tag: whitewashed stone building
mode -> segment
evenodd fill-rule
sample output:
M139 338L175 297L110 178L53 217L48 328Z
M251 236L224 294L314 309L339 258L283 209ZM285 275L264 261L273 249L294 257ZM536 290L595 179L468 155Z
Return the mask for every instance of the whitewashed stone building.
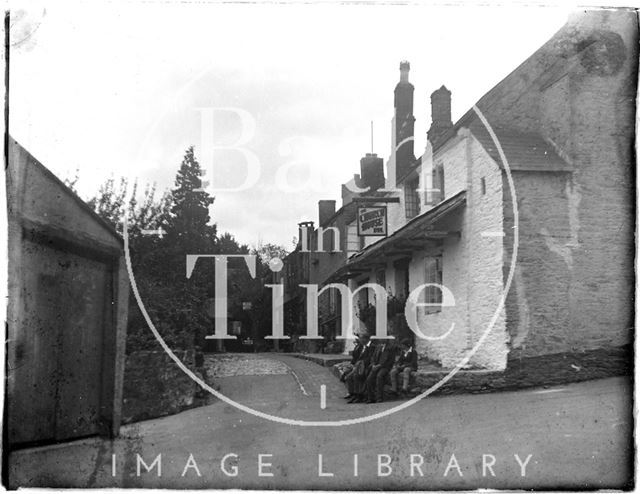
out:
M464 360L466 367L503 371L511 360L537 356L616 349L630 344L633 321L633 257L634 227L633 148L637 23L633 11L599 11L576 13L556 35L488 93L454 125L451 119L451 93L443 86L432 94L432 123L425 152L418 158L414 157L413 124L413 86L408 82L409 64L403 61L395 98L392 151L386 165L385 188L357 194L343 186L343 207L323 224L331 227L333 218L349 218L341 224L341 249L346 252L345 261L328 275L323 263L328 253L312 254L310 279L320 284L343 281L353 290L365 283L377 283L402 300L413 291L416 302L433 304L417 307L416 325L426 338L415 338L420 355L449 369ZM385 237L357 237L357 214L345 214L366 199L367 205L387 207L388 231ZM350 183L365 189L381 173L382 159L362 160L362 173ZM370 290L359 290L353 310L377 296ZM444 293L434 287L418 288L425 283L443 284Z

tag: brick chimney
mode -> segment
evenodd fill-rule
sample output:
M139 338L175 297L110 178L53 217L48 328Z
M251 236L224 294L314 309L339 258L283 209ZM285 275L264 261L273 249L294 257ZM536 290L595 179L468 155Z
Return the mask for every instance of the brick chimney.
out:
M403 60L400 64L400 80L395 88L394 95L394 112L395 144L396 181L404 176L415 161L414 148L414 128L415 118L413 115L413 99L414 87L409 81L410 62Z
M435 145L436 141L453 126L451 118L451 93L444 85L431 94L431 108L432 122L427 134L428 139L432 145Z
M305 221L298 223L299 228L298 239L298 245L306 247L305 251L310 251L312 244L312 237L314 230L314 221ZM306 228L306 245L303 246L303 239L305 232Z
M336 200L320 200L318 203L318 209L319 223L318 221L319 226L324 226L329 219L335 214L336 208Z
M371 191L372 191L385 187L384 166L383 159L378 157L376 153L367 153L365 157L361 158L360 162L361 172L360 176L361 178L361 187L365 188L369 187Z

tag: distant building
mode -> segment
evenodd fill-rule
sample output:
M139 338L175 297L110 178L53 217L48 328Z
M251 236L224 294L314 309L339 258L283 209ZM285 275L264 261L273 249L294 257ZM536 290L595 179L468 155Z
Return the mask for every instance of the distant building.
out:
M336 227L340 233L340 253L310 253L309 279L321 285L333 282L347 283L352 290L366 283L379 283L390 295L402 301L424 283L442 284L453 297L431 285L416 292L418 306L415 324L428 338L415 338L421 356L450 369L477 347L467 364L476 368L502 370L511 359L569 352L587 352L630 345L633 325L634 247L634 143L637 52L637 21L633 10L579 12L541 48L476 103L490 130L472 108L454 124L451 120L451 93L443 86L431 95L432 118L426 151L419 159L413 156L413 87L409 82L409 63L400 63L400 80L395 90L392 153L388 160L384 189L378 184L383 160L368 154L361 163L361 173L350 184L375 187L369 193L353 193L343 185L343 206L333 214L330 204L320 201L320 227ZM387 232L386 236L357 236L357 205L386 207ZM321 296L320 323L329 338L339 333L339 296L334 304L330 289ZM372 290L360 290L353 302L353 311L375 300ZM518 247L515 269L511 271L513 248ZM501 307L504 287L510 282L509 291ZM518 212L517 230L513 206ZM355 327L363 324L355 317Z

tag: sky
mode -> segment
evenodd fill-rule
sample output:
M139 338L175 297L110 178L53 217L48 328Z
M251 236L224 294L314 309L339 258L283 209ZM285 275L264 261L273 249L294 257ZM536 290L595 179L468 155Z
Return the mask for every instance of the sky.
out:
M241 242L254 246L271 241L290 249L300 221L317 221L317 201L334 198L340 208L340 185L359 172L359 159L371 149L386 160L390 154L393 90L399 78L399 61L411 61L410 81L415 85L414 107L417 156L423 151L430 122L429 94L444 84L452 93L452 114L454 121L464 114L478 99L526 59L565 23L569 9L556 7L481 7L320 3L294 4L238 4L170 2L120 2L114 1L38 6L14 10L10 67L10 134L61 179L80 176L76 186L83 200L92 197L108 177L137 179L139 184L156 183L159 190L170 189L186 148L193 145L216 198L210 213L220 232L229 231Z

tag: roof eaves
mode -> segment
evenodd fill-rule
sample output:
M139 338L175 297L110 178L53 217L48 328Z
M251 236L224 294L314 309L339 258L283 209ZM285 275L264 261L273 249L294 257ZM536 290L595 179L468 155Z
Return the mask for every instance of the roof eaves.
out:
M31 158L31 162L37 166L45 175L56 183L66 195L76 202L77 205L87 213L111 234L115 238L122 244L124 243L123 237L114 227L98 214L83 200L61 180L18 142L14 138L10 137L12 145L16 145L26 153Z
M395 240L400 239L409 232L418 227L423 223L433 222L438 220L445 214L466 202L466 191L464 190L446 200L441 202L433 208L413 218L391 235L387 237L384 237L371 244L364 249L357 253L348 260L346 266L350 267L370 256L381 246L392 244Z

